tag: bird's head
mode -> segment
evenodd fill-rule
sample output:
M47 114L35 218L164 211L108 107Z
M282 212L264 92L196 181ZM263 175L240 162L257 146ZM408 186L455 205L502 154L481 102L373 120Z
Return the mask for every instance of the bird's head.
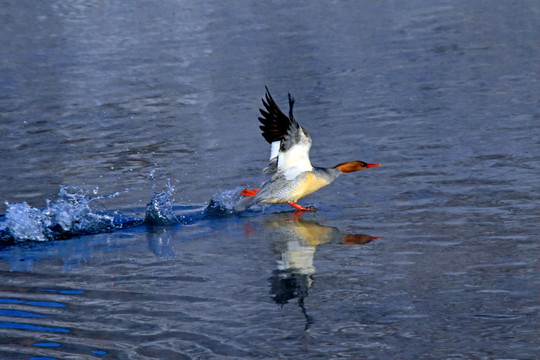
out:
M382 164L377 164L367 163L363 161L349 161L351 162L347 162L339 164L333 167L338 169L343 173L348 173L362 170L373 167L377 167L381 165Z

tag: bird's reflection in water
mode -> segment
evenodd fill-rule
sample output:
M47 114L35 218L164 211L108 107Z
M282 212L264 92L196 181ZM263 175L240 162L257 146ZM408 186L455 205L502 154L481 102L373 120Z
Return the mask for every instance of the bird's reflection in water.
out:
M313 320L307 313L304 301L313 282L313 276L315 269L313 262L315 252L318 245L329 243L356 244L367 244L378 237L362 234L344 234L334 227L324 226L312 221L302 219L302 213L287 214L276 214L263 223L264 228L270 238L274 252L278 255L277 268L269 279L273 300L282 307L290 300L297 298L299 307L306 319L306 330L312 324Z

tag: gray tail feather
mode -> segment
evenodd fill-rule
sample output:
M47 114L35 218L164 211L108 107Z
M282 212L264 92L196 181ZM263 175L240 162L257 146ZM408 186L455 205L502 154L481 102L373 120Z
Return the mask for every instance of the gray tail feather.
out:
M234 206L234 210L238 212L243 211L252 206L260 202L259 201L256 196L252 196L250 197L244 197L237 202Z

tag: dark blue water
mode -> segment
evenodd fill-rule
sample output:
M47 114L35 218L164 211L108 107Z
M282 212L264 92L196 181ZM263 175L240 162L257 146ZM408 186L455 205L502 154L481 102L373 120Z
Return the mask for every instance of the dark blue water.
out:
M278 359L538 359L539 349L540 89L538 60L540 56L540 4L535 1L395 1L271 2L3 1L0 7L0 342L1 359ZM255 188L267 177L260 171L267 163L269 148L259 132L257 118L265 84L285 110L289 90L296 98L295 117L313 137L312 164L327 167L350 159L382 163L382 167L346 175L299 202L319 208L316 213L294 214L287 205L255 208L239 215L228 211L243 187Z

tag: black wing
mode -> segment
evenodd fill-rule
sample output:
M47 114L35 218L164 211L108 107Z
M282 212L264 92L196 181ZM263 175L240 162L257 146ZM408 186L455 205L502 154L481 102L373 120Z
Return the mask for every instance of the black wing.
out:
M289 115L288 117L282 112L273 99L269 92L268 88L265 85L266 92L265 97L262 101L266 110L260 109L261 117L258 118L263 125L259 127L262 131L262 135L268 143L284 140L288 134L292 135L300 129L299 125L295 120L293 116L293 112L294 98L288 93L289 101Z

